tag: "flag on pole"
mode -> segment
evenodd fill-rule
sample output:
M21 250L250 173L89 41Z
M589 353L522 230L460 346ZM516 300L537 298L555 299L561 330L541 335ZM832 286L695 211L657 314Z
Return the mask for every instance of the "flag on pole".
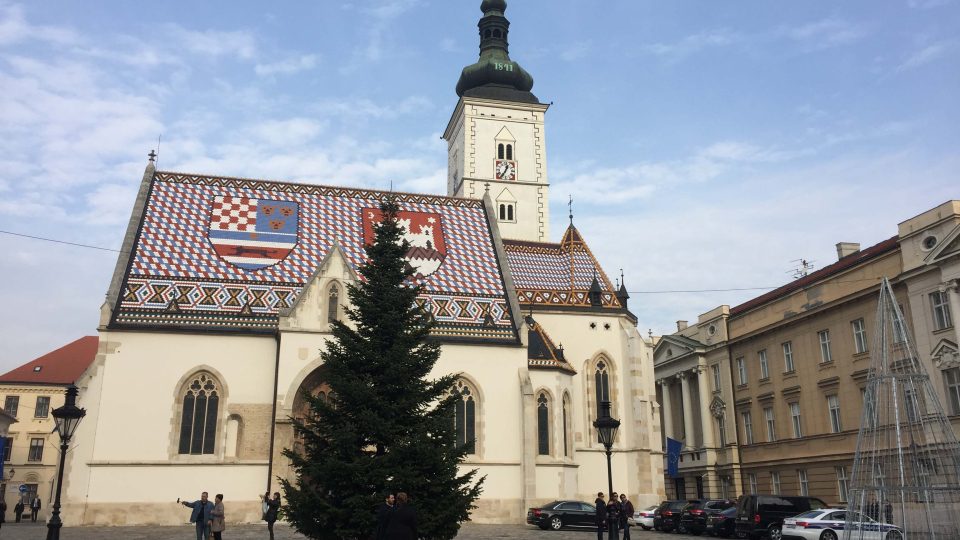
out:
M666 440L667 442L667 457L668 467L667 472L670 477L676 478L679 474L678 468L681 449L682 449L682 442L668 437Z

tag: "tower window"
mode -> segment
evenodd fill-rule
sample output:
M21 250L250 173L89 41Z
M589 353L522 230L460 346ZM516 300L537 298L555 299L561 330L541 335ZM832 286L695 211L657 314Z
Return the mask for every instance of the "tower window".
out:
M484 33L484 37L486 38L490 38L491 36L491 30L487 29Z
M497 29L493 31L493 37L495 38L499 38L501 37L501 33L499 29Z
M504 159L505 155L505 148L504 144L500 143L499 145L498 143L498 159Z
M506 147L506 159L511 160L513 159L513 149L511 144L507 144Z
M499 207L499 219L501 220L505 220L506 218L506 205L504 204L500 204Z
M508 205L507 206L507 220L509 221L513 221L514 219L514 208L512 204Z

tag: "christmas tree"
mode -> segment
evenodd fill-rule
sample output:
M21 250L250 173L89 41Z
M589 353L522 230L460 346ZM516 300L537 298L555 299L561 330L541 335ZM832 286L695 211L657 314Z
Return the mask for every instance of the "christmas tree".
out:
M458 467L473 441L458 446L455 435L453 386L457 375L428 379L440 353L440 345L429 336L434 318L416 302L423 286L413 282L413 270L404 258L409 246L397 217L398 207L392 199L381 204L382 221L374 225L374 242L366 246L367 262L359 267L360 283L347 286L351 306L345 311L351 325L333 322L331 339L322 353L324 377L331 390L327 400L304 394L311 411L307 418L292 420L303 445L301 451L283 450L297 474L295 484L281 479L286 498L285 516L299 532L313 539L369 539L376 528L376 509L387 493L407 492L417 513L419 536L428 539L453 539L481 491L482 478L477 480L475 470L460 474Z

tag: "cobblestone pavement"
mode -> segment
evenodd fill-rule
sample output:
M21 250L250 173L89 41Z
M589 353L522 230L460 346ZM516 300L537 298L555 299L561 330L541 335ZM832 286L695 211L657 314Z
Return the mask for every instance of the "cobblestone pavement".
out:
M60 537L64 540L195 540L194 528L188 524L181 527L63 527ZM592 540L596 538L596 532L588 529L576 530L566 530L558 532L540 530L534 527L515 525L480 525L468 523L464 525L457 539L474 540L497 538L553 540ZM43 524L22 523L18 524L9 522L4 524L0 530L0 540L44 540L47 530ZM268 539L265 525L240 525L229 527L223 534L224 540L264 540ZM695 538L678 535L643 531L632 527L632 540L665 540L669 538L676 540ZM303 540L303 536L297 534L291 529L278 523L275 529L277 540Z

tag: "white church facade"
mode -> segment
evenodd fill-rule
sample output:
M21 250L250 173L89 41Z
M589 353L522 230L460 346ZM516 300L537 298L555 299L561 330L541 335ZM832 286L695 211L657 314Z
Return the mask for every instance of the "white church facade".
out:
M347 286L353 282L385 192L156 170L151 159L145 171L101 317L97 358L81 381L80 405L88 410L67 460L64 522L90 524L183 523L184 510L173 501L208 491L228 497L233 521L257 521L261 515L257 496L292 474L282 449L298 447L290 419L304 414L301 392L327 393L320 356L334 320L344 320ZM638 508L663 499L663 458L651 343L638 332L625 287L613 285L572 222L557 242L551 242L545 126L547 108L531 93L533 78L508 57L504 0L483 0L480 61L464 69L457 90L459 99L444 135L449 151L448 195L394 193L412 246L407 256L425 290L418 301L434 315L442 352L434 374L460 373L456 390L464 402L457 422L476 445L462 466L487 477L472 518L475 522L522 523L528 508L560 497L590 501L606 488L606 457L592 425L600 400L609 400L621 425L613 449L614 489L628 494Z

